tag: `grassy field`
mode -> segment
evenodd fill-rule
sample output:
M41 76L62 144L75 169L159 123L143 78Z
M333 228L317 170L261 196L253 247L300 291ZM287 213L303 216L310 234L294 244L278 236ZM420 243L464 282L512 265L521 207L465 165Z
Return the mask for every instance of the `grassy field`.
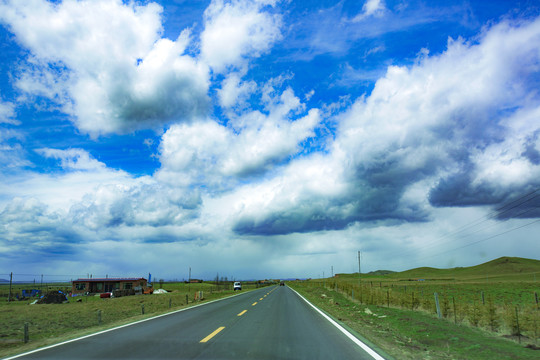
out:
M209 283L192 284L178 283L164 283L162 288L171 292L164 294L130 296L108 299L102 299L97 296L77 297L69 298L69 302L64 304L41 304L29 305L34 300L0 302L0 317L2 321L0 328L0 358L34 349L116 326L175 310L198 304L201 300L195 300L195 293L203 292L203 302L233 295L232 285L219 287ZM29 323L29 342L24 344L24 323ZM255 289L257 285L243 283L243 290ZM12 288L14 292L29 287L23 285ZM57 284L57 288L65 288L66 284ZM2 292L6 290L3 285Z
M540 290L540 261L517 258L502 258L480 265L467 268L445 269L421 268L398 273L384 274L339 274L333 278L289 283L292 287L304 294L317 305L372 341L396 358L465 359L540 359L540 350L532 350L540 345L540 311L538 307L537 297ZM434 292L438 295L441 320L437 314Z
M397 359L540 359L540 313L537 297L540 292L540 261L517 258L502 258L480 265L467 268L444 269L420 268L399 273L377 274L339 274L332 278L287 283L300 292L316 305ZM67 304L29 305L30 301L0 301L0 357L26 351L188 306L195 303L195 292L203 291L205 301L232 295L231 285L218 287L209 283L196 284L164 283L163 288L171 292L160 295L144 295L105 299L90 297L71 298ZM26 344L22 341L25 322L29 324L30 341ZM434 293L438 294L441 319L437 315ZM1 285L0 294L7 293L7 285ZM244 284L244 289L255 288L254 284ZM14 286L13 292L20 292L22 286ZM56 287L65 288L70 284L56 284ZM186 306L186 294L190 302Z

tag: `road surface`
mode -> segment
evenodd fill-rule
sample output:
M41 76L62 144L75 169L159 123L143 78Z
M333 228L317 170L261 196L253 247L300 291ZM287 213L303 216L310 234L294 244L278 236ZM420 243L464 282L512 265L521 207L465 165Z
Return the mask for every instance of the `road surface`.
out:
M237 296L126 326L17 357L17 359L216 359L372 359L374 358L345 335L287 286L274 286L243 293Z

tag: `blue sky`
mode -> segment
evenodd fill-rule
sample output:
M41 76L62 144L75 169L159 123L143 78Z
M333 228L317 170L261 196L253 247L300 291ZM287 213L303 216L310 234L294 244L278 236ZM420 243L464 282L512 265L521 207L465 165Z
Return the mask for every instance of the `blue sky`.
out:
M136 276L152 273L166 279L186 279L190 266L194 277L214 278L216 273L231 278L316 277L333 272L357 272L357 251L362 251L362 272L380 269L402 270L422 266L448 267L473 265L506 255L539 259L540 200L540 6L534 1L465 1L449 2L368 0L364 1L54 1L0 1L0 273L32 278L43 273L53 280L87 275Z

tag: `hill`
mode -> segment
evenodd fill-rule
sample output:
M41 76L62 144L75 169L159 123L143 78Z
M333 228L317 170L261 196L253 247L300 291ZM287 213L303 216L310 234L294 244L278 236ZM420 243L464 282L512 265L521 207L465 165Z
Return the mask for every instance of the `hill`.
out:
M422 267L395 273L387 276L396 279L452 279L471 280L483 278L510 278L530 274L540 274L540 261L538 260L515 257L503 257L478 265L467 267L459 267L447 269L441 269L426 267Z
M367 273L363 273L360 277L369 279L408 280L416 280L420 279L431 280L468 280L473 281L478 279L495 278L499 280L526 279L534 279L535 275L540 281L540 260L530 259L515 257L502 257L482 264L469 267L459 267L443 269L428 267L421 267L399 272L395 272L388 270L378 270ZM336 277L353 280L358 278L358 273L350 274L336 274Z

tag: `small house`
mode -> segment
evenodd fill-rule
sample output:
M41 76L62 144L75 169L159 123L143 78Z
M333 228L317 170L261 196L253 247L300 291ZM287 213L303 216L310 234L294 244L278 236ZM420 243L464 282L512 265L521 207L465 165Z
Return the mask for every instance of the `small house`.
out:
M137 292L142 292L147 286L147 280L143 278L88 278L86 279L78 279L72 281L72 294L101 293L112 292L116 290L133 290Z

